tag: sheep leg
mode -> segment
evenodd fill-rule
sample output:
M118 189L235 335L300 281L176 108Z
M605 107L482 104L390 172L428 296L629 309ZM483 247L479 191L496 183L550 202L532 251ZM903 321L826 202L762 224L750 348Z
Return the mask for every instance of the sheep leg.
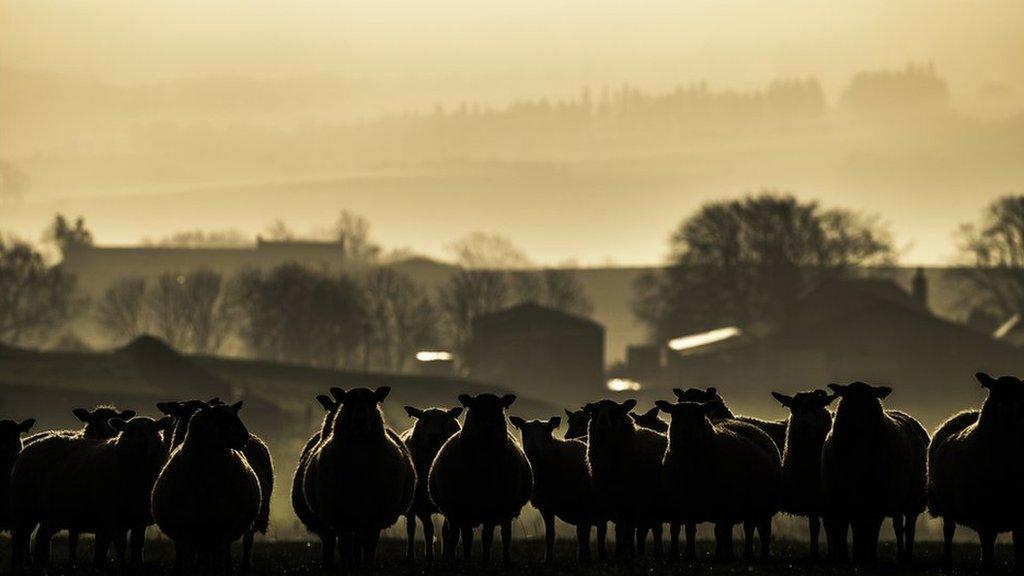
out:
M380 531L371 529L360 534L358 546L362 548L365 565L369 574L373 574L375 569L375 563L376 551L380 536Z
M1012 531L1013 544L1015 556L1015 564L1018 571L1024 568L1024 528L1017 528Z
M732 531L732 525L727 523L717 523L714 528L716 544L716 560L721 561L730 561L734 559L733 540Z
M913 558L913 553L916 536L916 525L918 514L907 514L905 521L905 531L904 535L905 543L905 561L909 563Z
M679 544L680 524L677 522L672 522L670 525L669 554L669 558L673 561L678 560L679 554Z
M223 567L223 574L230 576L233 574L233 568L230 544L226 544L218 550L216 555Z
M616 542L615 546L617 559L624 559L632 556L631 552L632 544L634 539L635 531L634 527L623 522L615 522L615 529Z
M844 519L833 517L826 517L825 522L828 551L828 558L834 562L846 562L848 557L848 551L847 538L850 526L848 522Z
M103 531L97 531L94 542L94 566L97 568L101 568L105 566L107 562L108 552L112 540L111 535Z
M353 534L347 531L342 531L337 535L338 546L338 550L340 561L341 570L346 573L352 571L355 561L355 554L353 542Z
M77 564L77 551L79 540L79 533L75 530L68 530L68 565L73 566Z
M146 526L133 527L130 532L130 540L129 544L131 553L130 556L130 566L133 573L138 574L142 574L143 559L143 552L145 540Z
M183 576L192 572L193 565L196 558L194 551L186 544L179 542L175 542L175 553L174 574L178 576Z
M416 517L410 513L405 516L406 526L407 543L406 550L406 560L411 563L415 558L415 546L416 524Z
M553 562L554 558L554 546L556 534L555 515L549 511L542 514L545 528L545 551L544 562L549 564Z
M463 556L464 560L469 561L471 558L473 539L473 526L469 523L461 525L461 535L463 543Z
M11 557L12 565L12 573L17 574L24 565L28 563L29 559L30 542L32 533L35 527L35 523L16 520L11 527L12 539L12 553Z
M981 552L981 565L983 569L988 570L994 568L995 544L997 533L990 530L979 531L979 535Z
M254 542L254 532L249 531L244 534L242 542L242 552L239 570L241 574L247 574L251 567L252 550Z
M578 557L579 562L583 563L587 563L591 562L590 543L591 525L584 523L579 523L576 528L577 537Z
M754 558L754 538L756 525L752 520L743 521L744 543L744 561L749 562L753 562Z
M491 551L493 540L495 526L493 525L484 524L482 527L481 532L482 560L485 564L490 562L491 556Z
M512 519L510 518L501 523L502 555L502 560L505 565L509 565L511 563L510 558L510 552L512 540Z
M123 573L125 562L125 557L127 549L127 539L128 535L127 531L118 531L114 534L113 541L115 548L116 562L119 570Z
M602 521L597 524L596 536L597 540L596 544L599 561L607 561L607 549L606 545L607 535L607 521Z
M948 567L952 566L953 562L952 548L953 546L953 540L956 530L956 523L948 518L943 516L943 524L942 528L943 534L943 562Z
M432 517L428 514L420 516L420 520L423 525L425 548L425 557L428 562L433 562L434 558L435 531Z
M892 517L892 521L896 542L896 546L897 550L896 555L897 562L900 563L904 561L905 553L905 533L904 518L901 513L897 513Z
M34 546L34 553L36 566L44 568L49 565L51 540L55 532L52 528L41 523L35 535Z
M649 529L647 525L637 525L636 532L636 556L642 558L646 555L646 541Z
M652 535L653 554L654 558L662 558L664 554L663 543L663 525L659 522L654 524L651 531Z
M696 523L689 523L685 525L686 543L686 559L692 559L696 558Z
M768 516L760 521L757 528L760 550L760 556L762 561L766 561L770 560L771 556L772 526L772 516Z
M819 517L815 515L808 516L809 537L810 541L809 550L809 557L813 560L817 560L819 556L820 521Z
M453 563L455 559L455 553L457 545L458 535L458 529L445 517L442 524L443 554L444 560L448 563Z
M334 556L336 537L334 533L329 531L326 531L320 535L322 556L322 568L324 572L333 571L334 565Z

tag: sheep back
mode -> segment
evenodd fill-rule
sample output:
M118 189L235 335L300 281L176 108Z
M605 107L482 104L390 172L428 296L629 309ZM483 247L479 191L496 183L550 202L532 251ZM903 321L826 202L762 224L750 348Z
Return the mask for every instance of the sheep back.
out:
M668 440L666 436L643 428L637 428L626 441L609 443L599 438L590 438L587 449L587 460L591 477L613 521L631 523L653 522L667 519L663 510L664 494L661 478L661 467Z
M303 448L294 474L291 489L291 498L292 506L297 518L309 532L318 535L322 534L326 528L316 515L307 502L304 491L305 475L310 456L321 439L321 434L317 432L311 436Z
M268 528L270 508L274 485L274 472L273 461L268 447L264 441L255 434L251 434L247 443L242 453L257 476L259 481L261 497L260 508L251 531L265 534Z

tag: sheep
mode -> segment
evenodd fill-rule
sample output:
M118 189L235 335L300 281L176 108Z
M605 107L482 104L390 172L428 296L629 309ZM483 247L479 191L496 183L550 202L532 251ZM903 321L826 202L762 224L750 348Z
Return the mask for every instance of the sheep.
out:
M916 420L901 412L884 409L881 401L891 394L892 388L856 382L848 385L829 384L829 388L840 398L832 427L823 444L821 471L829 555L834 560L846 560L846 536L849 526L853 529L854 560L859 563L872 563L876 557L880 525L885 517L892 517L897 544L897 561L909 561L912 557L917 515L924 511L926 502L926 452L929 439L927 433Z
M1010 375L997 378L978 372L976 378L989 393L980 411L963 412L952 417L937 429L928 451L928 506L930 514L943 520L945 563L952 563L952 540L957 524L965 525L978 532L981 543L981 565L986 568L993 568L995 540L999 532L1014 531L1014 545L1018 563L1024 560L1024 539L1019 537L1024 509L1024 498L1020 493L1024 475L1019 459L1024 443L1024 382Z
M82 430L50 430L39 432L28 437L23 441L26 446L53 435L74 436L99 440L106 440L117 436L118 432L109 425L109 421L114 418L129 420L137 414L135 410L119 410L111 405L97 405L91 410L84 408L75 408L71 413L84 424ZM68 562L71 566L77 563L77 551L79 539L79 533L73 529L68 531Z
M746 537L744 558L753 561L753 539L755 527L759 533L761 560L770 558L771 522L781 500L781 457L772 439L756 426L734 419L711 420L710 415L720 408L713 403L683 402L676 404L658 400L657 407L671 416L668 445L662 464L663 479L666 485L668 507L676 520L690 523L709 521L715 524L716 556L720 561L733 558L732 531L734 524L743 523Z
M9 420L0 420L0 533L10 529L10 480L12 470L17 459L23 448L22 435L28 432L35 425L35 419L27 419L20 422Z
M96 533L95 565L103 567L111 540L115 544L118 563L123 568L128 533L131 532L131 565L136 570L141 570L145 528L153 522L150 512L149 496L158 473L167 456L160 434L173 424L170 418L155 420L145 417L136 417L126 421L116 417L108 422L119 434L114 438L102 441L79 436L54 434L24 448L12 471L10 492L13 548L12 563L15 572L22 567L28 555L28 538L38 524L35 540L35 561L42 568L49 563L50 539L59 529Z
M781 511L789 514L808 518L810 546L809 556L813 559L818 558L819 544L820 520L823 510L821 487L821 450L832 423L832 416L827 407L836 397L821 389L810 392L800 392L792 396L773 391L772 396L782 405L790 410L786 431L786 437L782 457L782 494Z
M765 432L775 443L780 453L784 450L786 435L786 420L765 420L748 416L734 414L714 387L710 387L704 390L697 388L682 390L678 388L672 390L680 402L689 401L707 404L717 404L709 417L713 420L727 418L734 419L751 424Z
M238 414L244 403L238 402L232 405L209 405L201 407L191 417L182 443L174 449L158 477L152 492L152 510L157 526L174 542L176 554L175 571L180 574L188 571L196 560L208 565L219 563L230 573L230 544L251 531L259 515L262 497L259 478L242 453L251 436Z
M511 393L500 397L489 393L475 395L462 394L457 398L467 410L463 428L448 439L435 458L428 477L428 487L431 499L449 523L451 531L461 530L465 560L471 559L474 526L482 525L482 559L489 563L495 525L501 527L503 561L509 564L512 520L518 516L531 495L533 484L532 470L524 452L508 430L504 413L517 399ZM445 542L444 557L449 563L455 559L455 537Z
M589 543L591 526L601 527L606 524L605 514L601 512L601 503L589 475L586 459L586 443L579 440L561 440L554 437L552 432L560 426L561 417L554 417L546 421L534 420L528 421L513 415L509 420L521 432L524 449L533 471L534 484L531 502L540 512L545 522L545 563L552 563L554 558L554 543L556 535L555 518L576 526L578 557L582 563L591 560Z
M326 395L317 395L316 399L326 412L320 429L310 437L301 452L293 479L291 490L291 500L294 512L299 520L307 530L320 538L322 546L322 564L325 572L333 568L336 534L321 521L307 503L304 493L305 472L310 455L322 439L329 435L333 421L334 414L340 404L331 397Z
M585 410L589 416L587 458L589 473L601 498L602 504L615 524L616 538L616 555L621 558L644 554L644 547L647 531L653 528L658 529L667 518L661 504L664 500L661 479L661 463L667 444L667 436L637 426L629 415L637 402L631 399L621 403L606 399L586 405ZM661 555L661 539L655 537L654 556Z
M637 425L643 428L664 434L668 432L669 427L668 423L658 417L659 410L656 406L642 414L630 413L630 416Z
M374 569L376 547L382 530L392 526L409 508L415 495L416 471L410 454L396 433L386 427L380 405L390 393L390 387L381 387L374 390L357 388L346 392L340 388L331 388L331 396L342 405L336 411L329 434L318 443L309 456L304 477L304 495L310 508L325 525L338 534L343 561L348 564L352 558L350 545L355 537L355 558L364 557L370 570Z
M431 408L425 410L406 405L405 410L408 415L415 420L414 426L399 435L412 455L418 479L415 497L412 505L406 514L407 542L407 560L413 560L416 556L414 543L417 517L421 521L424 530L425 554L428 560L434 560L434 527L432 515L439 511L430 499L427 481L431 465L442 445L461 428L457 419L464 409L460 406L447 409ZM450 526L446 524L442 528L443 539L451 538Z

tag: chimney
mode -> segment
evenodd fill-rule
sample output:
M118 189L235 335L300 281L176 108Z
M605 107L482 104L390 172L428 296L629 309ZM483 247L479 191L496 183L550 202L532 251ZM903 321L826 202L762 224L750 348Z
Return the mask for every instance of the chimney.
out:
M918 267L912 281L912 296L920 305L926 309L928 308L928 280L925 275L923 267Z

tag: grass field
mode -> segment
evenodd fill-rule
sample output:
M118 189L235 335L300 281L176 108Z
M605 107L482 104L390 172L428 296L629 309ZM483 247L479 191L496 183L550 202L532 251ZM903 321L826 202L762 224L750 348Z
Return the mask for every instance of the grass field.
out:
M884 542L880 550L880 562L868 569L806 560L806 543L784 540L775 543L775 558L769 562L750 564L742 562L718 563L711 561L713 543L706 541L699 542L700 560L672 562L649 559L624 563L593 563L582 567L574 560L575 544L570 540L558 540L555 562L551 565L542 564L543 544L536 540L516 540L513 545L513 562L509 567L498 563L485 565L478 561L459 562L453 567L441 563L429 564L420 559L411 564L404 561L404 542L396 539L382 540L378 555L378 575L413 576L492 573L503 576L538 576L568 574L593 574L598 576L681 574L700 576L819 574L826 576L857 576L862 574L967 575L981 573L976 564L978 546L968 543L958 544L955 551L957 563L950 571L941 567L941 544L933 541L919 543L916 562L909 567L894 564L895 549L893 542ZM319 544L304 542L258 542L254 550L254 576L273 575L320 575ZM166 540L147 541L145 574L171 574L173 546ZM66 543L62 538L54 541L54 565L48 574L93 574L97 572L88 567L72 569L66 566ZM997 551L998 566L995 574L1014 574L1010 545L1002 544ZM0 540L0 574L9 573L10 541L5 537ZM91 558L91 540L83 540L79 558ZM417 551L421 556L422 544Z

